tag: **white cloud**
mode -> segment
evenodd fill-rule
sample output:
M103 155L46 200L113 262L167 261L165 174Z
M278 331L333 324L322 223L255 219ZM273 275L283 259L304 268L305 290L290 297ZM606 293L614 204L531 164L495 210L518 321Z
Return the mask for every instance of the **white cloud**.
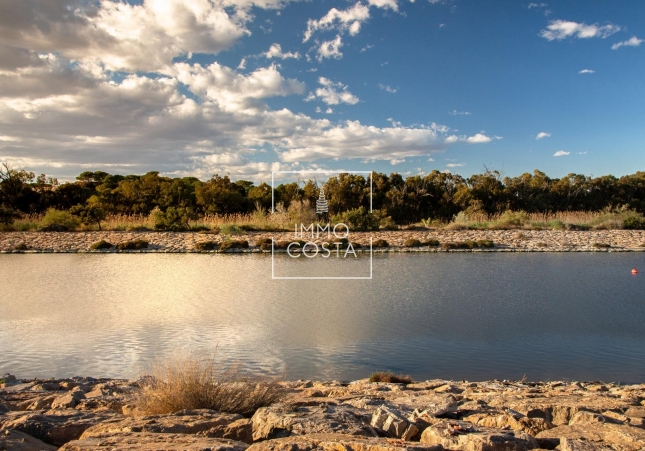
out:
M281 48L281 44L272 44L268 51L263 54L267 59L276 58L283 59L283 60L291 58L300 59L300 55L299 52L288 52L284 53Z
M606 38L614 34L622 29L621 27L613 24L600 25L596 24L588 25L587 24L561 20L552 20L545 29L540 32L540 36L550 41L557 40L562 40L569 37L574 37L582 39L595 37Z
M358 33L363 22L370 18L369 7L359 2L345 10L340 10L333 8L324 16L318 20L308 19L307 28L304 35L303 42L307 42L316 31L320 31L337 30L341 32L349 31L350 35L354 35Z
M548 4L546 3L531 3L528 5L528 9L537 8L544 8L548 6Z
M316 89L315 93L310 93L308 97L304 100L309 101L319 98L327 105L337 105L343 103L353 105L359 102L359 98L354 95L349 91L347 86L339 82L334 82L324 77L320 77L318 81L321 86L320 88Z
M595 73L595 70L588 69L584 69L577 72L580 74L591 74Z
M446 167L450 168L463 167L466 165L462 163L449 163L451 164L447 164Z
M638 47L645 40L641 39L640 39L635 36L633 36L628 40L616 43L617 44L612 45L612 50L615 50L621 47L625 46Z
M360 50L360 53L363 53L370 49L374 47L373 45L368 45L370 44L367 45Z
M369 5L374 6L379 8L390 9L395 10L393 11L398 11L398 5L397 0L367 0Z
M488 143L492 141L494 139L482 133L479 133L469 137L464 140L468 143L473 144Z
M380 83L379 82L379 87L380 89L390 93L395 93L399 90L397 88L393 88L388 85L384 85Z
M448 113L448 114L453 115L471 115L471 113L467 111L461 111L453 110L453 111Z
M325 41L321 43L318 49L317 53L317 57L318 61L329 58L340 59L344 56L339 49L343 46L341 36L337 35L335 39L330 41Z
M543 132L539 132L541 133L538 133L535 139L537 140L541 140L542 139L551 137L551 133Z
M570 155L570 152L564 151L565 150L561 150L559 151L558 151L552 156L557 157L566 156Z
M393 165L397 165L405 162L405 158L396 158L398 159L394 159L390 160L390 164Z

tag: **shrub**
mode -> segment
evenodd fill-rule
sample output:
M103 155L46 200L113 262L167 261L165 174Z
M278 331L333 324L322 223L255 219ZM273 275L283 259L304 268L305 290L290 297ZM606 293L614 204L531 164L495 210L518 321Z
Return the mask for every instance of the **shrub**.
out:
M152 230L144 226L130 226L126 228L127 231L136 232L148 232Z
M229 235L236 235L243 234L244 230L239 226L235 224L226 224L221 226L219 230L220 234Z
M202 242L198 242L194 244L196 245L194 246L196 250L205 251L209 251L213 250L217 247L217 243L212 241L206 241Z
M19 214L10 208L0 205L0 225L9 226L13 224L15 220L19 217Z
M20 242L20 243L13 247L13 250L18 251L24 251L29 249L29 248L24 242Z
M432 247L436 247L440 246L440 242L436 239L428 239L430 240L423 241L420 245Z
M101 208L97 202L85 204L84 205L80 204L75 206L70 209L70 213L74 216L80 218L78 219L84 224L82 225L89 226L96 223L100 232L101 228L101 223L106 217L105 211Z
M227 251L231 249L235 249L248 248L249 246L248 241L225 241L220 245L219 250L225 252L223 251Z
M155 224L155 230L182 231L190 230L189 220L196 218L195 214L190 209L182 208L169 207L163 212L157 209L153 213Z
M391 372L375 372L369 377L369 382L373 383L376 382L395 383L408 384L412 383L412 378L408 375L401 375L403 374L396 375Z
M595 248L610 248L611 246L611 245L604 243L594 243L591 245Z
M380 228L381 228L385 230L393 231L398 230L398 226L393 220L390 215L389 217L385 217L380 220Z
M494 243L492 240L484 239L475 241L469 240L462 242L450 242L442 244L442 248L449 250L454 249L462 249L485 248L494 248Z
M640 230L645 229L645 217L641 214L635 212L631 212L625 216L623 222L624 220L624 228L627 229L632 229L632 230L636 229Z
M178 353L164 362L158 362L152 368L149 376L142 378L141 388L135 399L136 408L146 415L156 415L172 413L187 409L209 409L229 413L235 413L248 417L252 416L258 408L268 406L281 400L284 392L276 382L246 377L235 367L220 367L214 357L200 355L193 353Z
M47 226L61 226L67 230L75 230L80 224L79 220L67 211L57 210L53 208L49 208L42 220L43 230L47 231L60 231L58 230L53 230L56 228ZM66 230L59 230L64 231Z
M378 239L372 242L372 246L378 248L382 248L389 247L389 243L386 240L382 239Z
M565 229L565 225L562 221L556 220L552 221L551 220L548 224L549 227L554 230L563 230Z
M297 243L300 245L292 248L291 250L295 252L301 250L302 248L306 243L305 241L301 240L293 240L291 241L280 241L275 243L274 248L276 249L280 249L284 250L288 249L289 245L292 243ZM265 247L270 250L271 248L271 243L269 242Z
M529 222L529 217L527 213L523 211L505 211L494 224L495 228L518 228Z
M409 238L405 240L403 244L404 247L419 247L421 246L421 242L417 239L411 238Z
M148 241L142 240L136 239L138 240L133 240L120 243L117 245L117 249L122 250L137 250L144 249L148 248L149 244Z
M380 216L378 212L367 212L369 211L363 207L356 209L350 210L334 216L333 221L335 223L343 223L348 225L352 230L361 231L369 231L378 230L380 223Z
M205 225L194 225L190 227L190 230L194 232L209 232L211 231L210 227L209 227Z
M544 242L539 242L535 244L537 245L535 246L542 248L544 248L548 247L548 244Z
M104 240L100 240L100 241L93 243L90 247L90 249L94 250L109 249L113 247L114 247L114 245Z
M487 248L493 248L494 246L494 242L491 240L487 239L484 239L476 241L476 243L478 247Z
M271 246L272 242L272 239L270 238L262 238L255 241L255 246L257 246L259 247L263 245L267 245Z

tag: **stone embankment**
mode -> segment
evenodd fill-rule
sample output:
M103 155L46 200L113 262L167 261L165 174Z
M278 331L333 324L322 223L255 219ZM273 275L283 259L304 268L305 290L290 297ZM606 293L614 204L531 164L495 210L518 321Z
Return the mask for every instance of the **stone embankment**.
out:
M645 251L645 231L620 230L594 231L562 231L498 230L480 231L411 230L405 231L353 232L348 237L351 242L361 244L364 250L369 248L370 241L385 240L389 246L384 248L374 248L374 252L416 252L420 251L441 252L443 248L429 246L405 247L404 242L410 238L424 241L435 239L442 243L484 240L492 240L496 247L488 249L474 249L478 251L510 251L514 252L531 251L539 252L620 251ZM211 241L218 244L225 241L236 240L248 241L249 249L231 249L230 252L263 252L255 243L263 239L273 239L277 241L291 241L296 239L294 232L249 232L245 234L229 236L207 233L149 232L0 232L0 253L19 252L47 253L104 252L149 252L172 253L195 252L219 252L197 250L196 245L201 242ZM91 251L92 244L104 240L115 245L136 239L149 241L148 249L133 251L118 251L114 248L100 251ZM322 237L311 241L319 243L328 239ZM333 241L333 234L329 241ZM450 250L458 252L463 250Z
M18 380L6 374L4 387L0 386L0 450L33 451L49 450L78 451L103 450L332 451L525 451L537 449L568 451L641 451L645 449L645 385L620 385L603 383L499 381L476 382L436 380L407 384L373 383L365 379L348 383L336 381L325 382L299 381L281 383L284 394L279 403L258 409L249 419L236 414L203 409L182 411L165 415L141 416L132 403L140 384L136 381L83 378L37 380Z

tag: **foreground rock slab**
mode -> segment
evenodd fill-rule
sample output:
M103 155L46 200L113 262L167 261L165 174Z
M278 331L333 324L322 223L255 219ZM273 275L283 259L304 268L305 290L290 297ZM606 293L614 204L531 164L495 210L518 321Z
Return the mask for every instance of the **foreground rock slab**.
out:
M5 430L0 432L0 451L55 451L57 448L53 446L49 445L22 432L16 431Z
M70 442L63 446L59 451L80 451L111 450L128 451L132 450L141 451L243 451L249 446L243 443L224 439L219 439L182 434L153 433L137 432L125 432L104 436L98 436Z
M452 421L444 421L426 428L421 437L421 443L429 445L438 445L446 449L477 451L524 451L539 448L537 441L531 435L517 431L507 431L496 429L480 427L475 427L472 423Z
M305 436L293 436L285 438L269 440L253 444L247 451L312 451L316 450L327 451L443 451L442 446L432 446L416 442L408 442L400 440L396 440L356 437L339 434L314 434Z

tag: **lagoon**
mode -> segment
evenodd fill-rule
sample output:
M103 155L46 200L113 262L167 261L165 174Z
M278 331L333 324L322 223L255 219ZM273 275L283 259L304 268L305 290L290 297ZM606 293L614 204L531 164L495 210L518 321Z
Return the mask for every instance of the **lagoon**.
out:
M141 373L155 359L182 348L215 350L222 360L238 362L253 371L274 374L291 379L359 379L378 369L404 372L418 379L442 378L475 380L528 378L532 380L565 379L634 382L645 380L645 270L633 277L631 267L645 268L645 253L533 253L463 253L457 254L384 254L374 256L372 280L272 280L270 255L162 254L37 254L0 256L0 373L10 372L22 378L83 375L132 378ZM365 269L365 258L357 262L338 259L327 263L346 274ZM297 271L307 263L277 255L276 265Z

